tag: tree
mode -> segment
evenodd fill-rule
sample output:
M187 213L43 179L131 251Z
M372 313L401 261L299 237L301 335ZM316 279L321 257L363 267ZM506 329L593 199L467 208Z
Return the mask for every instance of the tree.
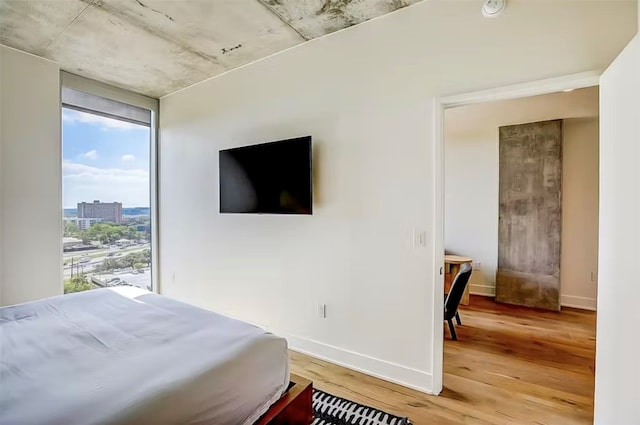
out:
M138 269L151 265L151 252L149 248L144 250L130 253L123 257L119 258L111 258L105 259L102 263L95 267L95 271L100 272L110 272L114 270L131 268Z
M80 236L83 240L90 241L99 241L104 244L112 244L121 239L137 240L142 239L144 235L140 232L137 231L135 226L120 225L111 223L96 223L81 233Z
M109 272L117 269L120 268L120 264L118 259L113 259L109 258L111 259L106 259L100 264L95 267L95 270L99 272Z
M64 236L67 237L73 237L78 235L80 231L79 230L78 226L74 223L69 221L65 221L64 224Z
M65 280L64 285L64 292L65 294L84 291L93 289L96 287L90 282L89 282L84 274L80 274L82 275L77 275L69 279Z

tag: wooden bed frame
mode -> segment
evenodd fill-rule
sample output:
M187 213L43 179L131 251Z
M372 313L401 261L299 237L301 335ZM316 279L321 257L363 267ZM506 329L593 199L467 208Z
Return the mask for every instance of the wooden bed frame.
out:
M268 410L254 425L310 425L312 420L312 382L297 375L291 374L290 379L290 385L286 393L275 403Z

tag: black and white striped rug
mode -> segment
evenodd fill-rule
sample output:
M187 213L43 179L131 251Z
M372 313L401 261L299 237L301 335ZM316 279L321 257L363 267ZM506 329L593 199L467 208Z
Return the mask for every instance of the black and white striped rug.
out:
M314 388L313 391L313 420L312 425L411 425L409 419L392 415L377 409L354 402L343 398L337 397Z

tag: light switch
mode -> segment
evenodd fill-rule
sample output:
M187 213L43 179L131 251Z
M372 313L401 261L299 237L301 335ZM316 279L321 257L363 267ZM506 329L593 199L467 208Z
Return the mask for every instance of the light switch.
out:
M414 229L413 240L413 242L414 248L425 247L427 246L427 232L418 229Z

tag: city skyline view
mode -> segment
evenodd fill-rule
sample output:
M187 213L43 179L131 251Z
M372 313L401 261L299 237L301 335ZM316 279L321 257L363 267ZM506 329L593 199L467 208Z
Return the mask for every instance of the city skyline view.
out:
M63 211L63 264L64 292L68 293L113 286L135 286L152 290L151 271L150 160L150 128L125 121L63 107L62 111Z
M150 153L149 148L150 129L148 127L67 108L62 109L62 128L64 141L63 150L63 209L75 209L78 203L99 200L103 202L121 202L124 207L150 207L149 174Z

